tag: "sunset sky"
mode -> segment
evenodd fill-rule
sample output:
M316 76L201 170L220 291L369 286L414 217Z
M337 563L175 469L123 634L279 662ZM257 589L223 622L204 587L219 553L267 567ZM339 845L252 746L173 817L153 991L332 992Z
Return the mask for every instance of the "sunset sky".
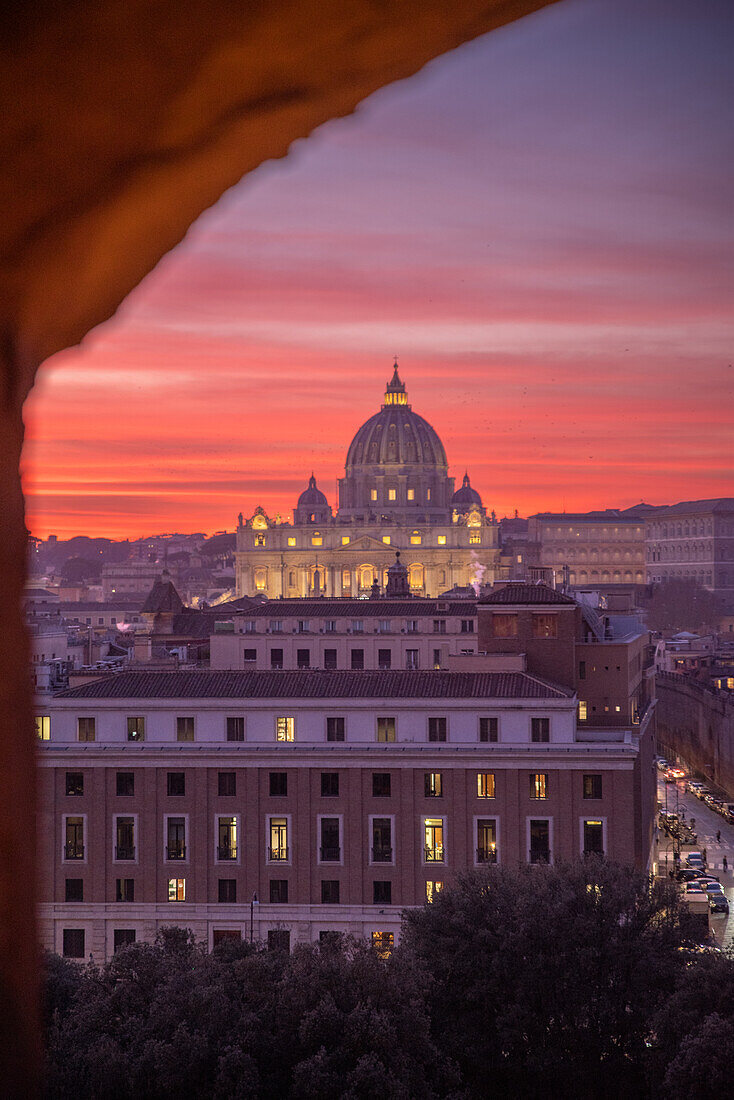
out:
M351 118L328 123L282 161L262 166L208 211L109 321L82 344L48 361L27 407L25 470L29 528L34 534L134 536L165 531L233 530L239 510L289 514L312 469L332 504L350 439L361 423L378 410L396 352L413 408L433 424L446 446L452 474L460 479L466 467L486 506L504 514L656 503L733 494L734 5L728 0L567 0L438 59L413 78L377 92Z

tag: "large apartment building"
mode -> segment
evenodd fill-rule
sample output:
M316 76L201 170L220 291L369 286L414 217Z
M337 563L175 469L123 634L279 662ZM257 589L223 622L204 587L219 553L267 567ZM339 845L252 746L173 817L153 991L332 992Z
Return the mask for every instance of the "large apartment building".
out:
M43 944L71 957L103 959L126 941L151 939L162 924L185 924L210 946L225 936L250 936L295 944L343 931L373 937L385 946L398 941L401 909L428 901L461 870L496 861L506 863L572 860L591 852L646 867L653 809L644 772L653 770L649 725L581 726L574 688L526 670L518 653L486 660L491 671L262 671L123 672L59 694L39 713L41 902L39 916Z
M657 509L648 516L646 526L647 579L656 584L672 579L692 579L717 594L722 616L734 617L734 497L684 502Z

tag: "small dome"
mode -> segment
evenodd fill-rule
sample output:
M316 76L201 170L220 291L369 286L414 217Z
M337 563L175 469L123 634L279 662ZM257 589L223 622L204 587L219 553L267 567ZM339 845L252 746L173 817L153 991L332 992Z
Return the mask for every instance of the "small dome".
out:
M328 503L324 494L317 488L314 474L312 473L308 483L307 489L302 492L299 498L297 507L312 510L317 508L328 507Z
M452 506L455 507L482 506L482 502L479 493L470 486L468 473L465 473L461 487L453 494L452 501Z

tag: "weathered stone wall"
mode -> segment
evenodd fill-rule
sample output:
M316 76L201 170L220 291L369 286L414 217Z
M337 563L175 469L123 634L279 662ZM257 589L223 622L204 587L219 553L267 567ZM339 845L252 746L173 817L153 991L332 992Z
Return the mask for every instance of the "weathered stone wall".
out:
M682 676L671 673L657 673L657 720L658 744L661 752L680 756L696 771L727 792L734 799L734 698L728 692L711 690Z

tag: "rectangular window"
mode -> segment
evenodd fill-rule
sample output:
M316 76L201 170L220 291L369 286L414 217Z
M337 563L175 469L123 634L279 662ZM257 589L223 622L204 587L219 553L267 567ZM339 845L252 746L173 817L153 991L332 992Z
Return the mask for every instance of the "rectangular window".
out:
M442 818L426 818L424 821L424 847L425 861L435 863L444 863L444 844L443 840L444 828Z
M241 942L242 938L241 934L238 930L214 929L212 933L212 940L213 948L215 949L224 942Z
M481 544L481 534L477 532L471 532L469 536L469 544Z
M270 895L270 903L275 904L284 904L288 903L289 891L289 885L288 880L280 879L276 880L272 878L269 885Z
M396 489L392 488L388 490L388 501L395 501L397 498L397 494Z
M134 796L134 783L135 777L133 772L116 772L116 794L119 796Z
M374 817L372 821L372 845L371 854L373 863L391 863L393 859L392 838L392 822L391 818Z
M406 633L417 633L419 629L419 625L417 620L406 620Z
M310 668L310 649L300 648L297 651L297 669L306 669Z
M82 929L63 929L63 957L82 959L85 957L85 931Z
M84 794L84 777L83 773L75 772L66 772L65 781L65 792L67 796L79 796Z
M64 856L65 860L83 860L85 851L84 842L84 821L82 817L68 816L65 820L65 837Z
M288 536L290 537L287 537L287 546L290 547L295 547L296 545L296 538L292 536Z
M387 670L391 669L391 649L378 649L378 668L382 670Z
M533 799L546 799L548 796L548 775L545 773L531 773L530 778L530 797Z
M494 716L481 716L479 719L479 742L494 743L498 742L498 718Z
M437 619L433 621L433 633L436 634L436 633L445 634L446 632L446 621L443 619Z
M550 739L550 719L546 717L535 717L531 719L531 739L533 743L547 743Z
M115 953L121 949L136 942L136 931L133 929L113 929L113 952Z
M218 903L236 903L237 899L237 893L236 888L237 884L235 879L218 879Z
M268 858L272 861L283 862L287 862L289 857L288 838L288 824L286 818L274 817L269 818L269 845Z
M293 742L295 738L295 717L278 716L276 719L276 741L281 742Z
M194 716L178 716L176 720L176 733L178 742L194 742Z
M583 660L579 662L579 680L586 680L586 661Z
M170 878L168 881L168 902L184 902L186 899L186 882L184 878Z
M351 633L364 633L364 620L351 620Z
M370 497L371 501L377 501L378 497L377 489L371 489L370 492Z
M495 613L492 617L493 635L497 638L503 638L516 637L518 634L518 618L517 614L509 614Z
M269 793L271 797L283 797L287 796L288 790L288 776L286 772L269 772Z
M377 905L392 904L392 883L388 880L375 880L373 883L373 904Z
M142 716L129 716L127 719L127 738L128 742L136 742L145 740L145 718Z
M238 827L237 818L233 816L225 816L217 818L217 858L221 861L235 861L238 857Z
M441 665L441 649L433 649L433 665L434 669L440 669Z
M461 620L461 633L465 634L474 633L474 620Z
M372 944L379 957L383 959L388 959L391 955L394 948L394 933L386 931L372 931Z
M485 799L488 798L495 798L495 777L494 773L488 772L479 772L477 775L477 797Z
M533 613L532 618L532 633L534 638L557 638L558 634L558 617L554 614Z
M395 742L396 738L396 721L395 717L377 717L377 741L386 743L389 742Z
M245 721L244 716L228 716L226 719L226 740L229 742L243 742L245 739Z
M430 742L446 742L447 738L447 719L444 717L429 717L428 722L428 738Z
M373 797L391 797L391 773L372 773L372 791Z
M437 539L438 545L443 546L447 545L446 544L447 540L445 535L438 535Z
M324 629L325 633L336 633L336 620L327 620L324 624Z
M424 774L424 791L425 797L442 797L442 773L438 772L428 772Z
M340 835L340 818L322 817L320 821L320 862L339 862L341 858Z
M586 721L588 714L588 709L587 702L579 699L578 706L578 721Z
M340 884L339 880L322 880L321 885L321 900L322 904L339 904L340 900Z
M166 825L166 858L170 861L182 861L186 859L186 825L185 818L181 817L168 817Z
M421 545L422 537L419 533L415 532L410 536L410 543L413 545Z
M345 718L342 716L328 716L326 721L327 725L327 742L343 742L345 739Z
M348 545L350 541L350 536L344 535L341 538L341 544L344 545Z
M283 670L283 648L272 648L270 654L270 666L272 670Z
M339 772L321 772L321 797L339 797Z
M408 488L407 493L407 499L412 502L415 498L415 489L413 488Z
M529 859L530 863L550 862L550 822L546 819L529 821L530 842L529 853Z
M35 722L36 734L38 738L43 741L47 741L50 740L50 716L35 716Z
M335 670L337 667L337 649L328 648L324 650L324 668L328 670Z
M419 650L415 649L406 649L406 669L411 670L415 670L420 669Z
M83 879L79 878L67 878L65 881L65 902L83 902Z
M477 824L477 842L476 859L478 864L488 864L497 862L497 834L496 821L492 819L478 819Z
M221 797L232 797L236 795L236 773L231 771L218 773L218 795Z
M290 953L290 931L287 929L270 929L267 934L267 944L268 950L286 953Z
M443 881L429 880L426 883L425 895L426 895L426 903L433 903L437 896L443 888Z
M167 794L170 796L185 796L185 772L167 772Z
M596 820L585 820L583 823L583 845L584 855L604 855L603 836L603 825L602 821Z
M602 799L602 774L584 774L583 779L583 799Z
M364 649L352 649L350 657L350 666L352 670L364 670Z
M131 861L135 859L135 821L133 817L125 816L118 816L115 820L115 859L119 861Z
M298 620L297 627L298 633L310 633L310 620Z
M77 724L78 742L94 742L96 735L96 721L94 717L77 717Z
M125 902L134 902L134 879L116 879L116 895L115 900L120 903Z

